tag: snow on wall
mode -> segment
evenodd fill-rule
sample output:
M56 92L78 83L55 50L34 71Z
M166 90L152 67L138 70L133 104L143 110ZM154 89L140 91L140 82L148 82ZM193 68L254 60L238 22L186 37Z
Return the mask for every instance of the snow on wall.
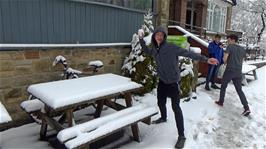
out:
M99 60L94 60L96 61L90 61L88 65L91 66L95 66L99 67L103 66L103 62Z
M0 101L0 125L2 123L6 123L12 120L11 117L2 103Z
M70 74L81 74L83 72L78 70L68 67L70 68L65 69L67 70L65 71Z

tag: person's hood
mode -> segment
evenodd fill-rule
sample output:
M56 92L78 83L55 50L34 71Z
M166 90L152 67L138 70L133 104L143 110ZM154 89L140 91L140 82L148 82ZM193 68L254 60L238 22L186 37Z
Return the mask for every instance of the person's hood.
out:
M159 32L165 33L164 34L164 39L161 45L163 45L166 41L167 37L165 28L161 26L160 26L156 28L152 36L152 42L153 46L157 47L158 46L156 41L155 38L155 34Z

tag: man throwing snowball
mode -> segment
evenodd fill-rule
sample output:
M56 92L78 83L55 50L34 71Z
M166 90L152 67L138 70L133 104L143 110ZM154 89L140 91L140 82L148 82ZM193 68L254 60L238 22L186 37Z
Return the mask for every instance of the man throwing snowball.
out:
M228 44L224 56L224 60L225 64L227 64L225 71L223 75L221 88L220 92L220 96L218 101L215 101L216 105L223 106L226 90L228 83L232 80L236 91L239 97L244 109L242 115L247 116L250 114L250 111L247 99L242 89L242 83L241 85L242 79L242 64L246 53L245 49L237 44L238 40L238 38L236 35L232 34L232 35L227 36Z
M167 121L166 98L170 96L172 104L172 109L174 113L175 117L176 125L178 132L178 139L175 145L176 148L183 148L186 139L184 133L184 127L183 116L182 111L179 104L180 102L178 81L180 80L178 56L182 56L191 58L194 60L198 60L203 61L209 64L215 65L218 64L218 60L214 58L208 58L199 54L194 53L187 50L179 47L173 44L170 44L165 41L167 37L166 32L163 27L158 27L154 32L152 36L152 48L148 48L145 43L143 39L144 35L144 31L139 29L138 36L139 34L140 43L145 53L152 56L156 62L157 66L157 72L159 76L159 82L157 90L157 98L161 116L161 117L153 122L157 124Z

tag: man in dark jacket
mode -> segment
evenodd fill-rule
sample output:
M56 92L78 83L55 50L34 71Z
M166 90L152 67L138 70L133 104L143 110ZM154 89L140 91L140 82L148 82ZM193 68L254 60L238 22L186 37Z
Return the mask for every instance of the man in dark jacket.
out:
M214 41L211 42L208 47L208 53L210 58L216 58L219 62L219 64L215 65L209 65L208 68L208 73L206 79L206 83L205 88L206 90L210 90L209 86L209 82L211 82L211 87L215 89L221 89L215 84L215 80L217 77L218 71L221 64L223 64L223 53L224 53L222 45L220 41L221 40L221 36L218 34L216 34L215 37Z
M179 88L178 81L180 80L178 56L182 56L191 58L195 60L200 60L206 62L210 64L216 64L219 62L213 58L209 58L209 59L204 56L190 52L175 45L167 43L166 40L167 36L164 28L160 27L153 32L152 38L152 48L148 48L145 43L143 39L144 34L143 32L139 32L140 43L145 53L152 56L156 62L157 66L157 72L159 76L159 82L157 90L157 97L159 109L160 109L161 117L155 121L156 124L168 121L167 120L166 103L167 97L170 97L172 102L172 109L174 113L176 122L176 126L178 131L178 138L177 142L175 146L177 148L183 148L186 139L184 133L184 127L183 116L182 111L179 105L180 101L179 94Z
M237 40L238 42L238 38L236 35L232 34L227 37L228 41L228 45L225 52L224 57L224 61L227 65L223 76L221 88L219 101L214 102L220 106L223 106L225 94L228 83L232 80L235 88L242 104L244 109L242 115L247 116L250 114L250 111L246 97L243 91L242 90L242 65L246 52L244 48L236 44Z

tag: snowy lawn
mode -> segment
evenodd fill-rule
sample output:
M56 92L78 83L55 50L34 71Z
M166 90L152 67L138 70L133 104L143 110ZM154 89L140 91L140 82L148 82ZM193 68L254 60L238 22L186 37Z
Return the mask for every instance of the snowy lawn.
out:
M188 102L181 102L181 106L183 110L185 125L185 132L187 139L185 146L185 148L196 148L200 149L207 148L266 148L266 137L265 133L266 127L266 99L265 82L266 66L265 66L257 70L258 80L249 82L248 86L244 86L243 89L248 99L251 111L251 119L240 115L243 110L239 99L232 84L229 84L225 99L224 107L219 107L214 104L214 101L218 99L219 94L219 90L206 91L203 84L199 87L197 92L198 96L196 100L192 99ZM167 101L168 114L168 119L167 123L156 125L152 125L148 126L144 124L140 123L140 132L143 141L139 143L133 141L125 145L119 146L122 148L173 148L177 138L175 123L170 100ZM38 141L40 126L34 123L19 127L0 132L0 142L2 148L23 148L27 149L34 148L43 148L48 149L52 148L48 142ZM136 101L156 106L156 93L155 91L143 97L135 97ZM102 112L104 116L113 110L108 109ZM129 127L126 135L131 135ZM153 119L160 117L157 114Z

